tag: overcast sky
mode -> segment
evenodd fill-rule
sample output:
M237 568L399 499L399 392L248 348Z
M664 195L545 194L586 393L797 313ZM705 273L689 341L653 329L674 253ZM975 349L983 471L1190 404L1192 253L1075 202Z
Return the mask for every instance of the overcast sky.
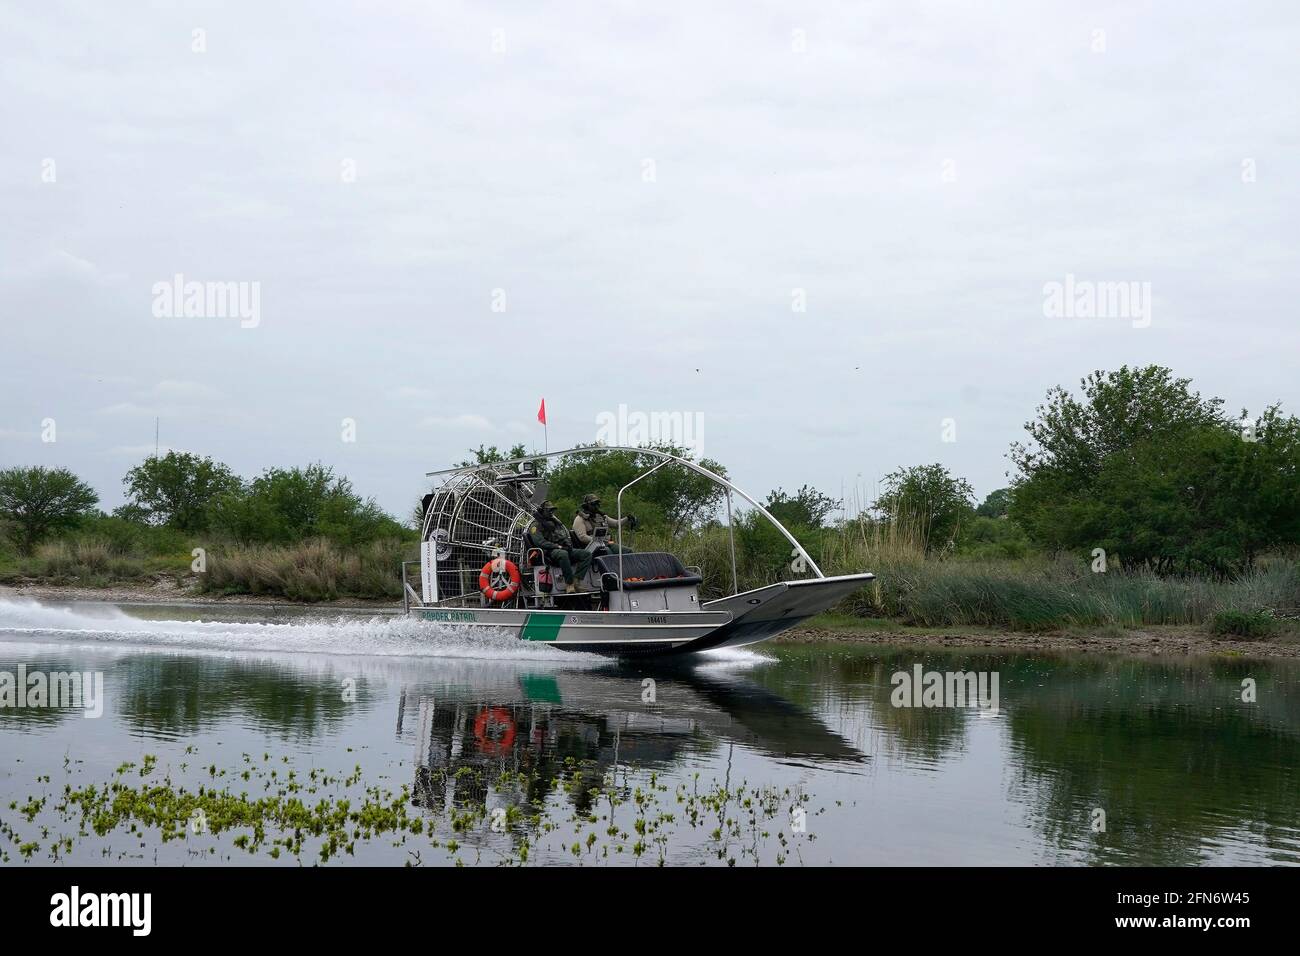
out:
M942 462L984 494L1006 483L1005 452L1050 386L1124 364L1164 363L1237 411L1277 401L1299 412L1300 6L1287 3L524 3L366 2L74 3L4 0L0 21L0 464L66 465L93 483L108 509L122 503L121 475L153 450L156 417L163 446L214 456L248 477L269 466L329 462L391 511L405 517L429 472L482 444L543 443L536 405L547 398L551 449L594 440L602 411L680 412L702 416L702 448L754 494L805 484L867 498L895 466ZM1049 316L1044 287L1074 281L1150 283L1146 315ZM157 283L185 281L257 283L259 315L159 316Z

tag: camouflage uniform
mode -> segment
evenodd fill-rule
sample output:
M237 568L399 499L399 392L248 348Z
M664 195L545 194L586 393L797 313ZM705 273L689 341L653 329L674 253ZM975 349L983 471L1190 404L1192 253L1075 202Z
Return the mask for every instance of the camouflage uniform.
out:
M575 516L572 527L573 534L585 548L590 545L597 529L604 528L608 531L611 527L629 527L634 524L634 519L629 515L617 519L611 518L599 509L600 499L592 493L584 496L582 505ZM615 543L613 535L607 533L603 547L604 551L599 551L595 553L631 553L632 548L621 547Z
M591 565L592 555L585 550L572 548L569 530L559 521L555 519L553 512L547 517L541 508L539 514L529 528L529 533L535 545L542 549L547 564L559 567L564 576L566 584L573 584L576 578L584 576Z

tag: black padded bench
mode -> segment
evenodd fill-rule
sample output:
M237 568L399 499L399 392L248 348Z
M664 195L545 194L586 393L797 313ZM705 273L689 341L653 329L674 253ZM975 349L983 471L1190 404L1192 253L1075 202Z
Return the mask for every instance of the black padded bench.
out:
M703 581L699 575L689 574L676 556L666 552L636 552L622 554L622 576L621 588L628 591L641 589L699 585ZM620 569L620 556L616 554L606 554L595 557L593 567L602 578L606 573L618 578Z

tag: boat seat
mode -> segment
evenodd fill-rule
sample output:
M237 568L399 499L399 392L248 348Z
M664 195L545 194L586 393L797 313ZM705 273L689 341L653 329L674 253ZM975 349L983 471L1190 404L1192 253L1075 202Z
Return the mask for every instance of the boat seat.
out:
M628 591L641 589L686 586L697 586L703 582L701 576L689 573L676 556L667 552L637 552L622 554L622 576L621 589ZM608 574L617 579L620 567L619 555L615 554L598 555L593 562L593 567L601 577Z
M526 528L523 533L523 539L525 551L524 558L524 563L529 567L537 567L541 565L543 556L546 552ZM549 566L556 567L553 563Z
M532 587L533 593L538 595L552 592L555 580L560 574L560 566L552 562L546 563L546 567L554 570L551 585L544 585L540 579L544 563L543 559L546 552L537 544L531 534L525 529L523 533L524 552L522 565L532 572ZM561 583L557 591L563 592L563 577L559 576Z

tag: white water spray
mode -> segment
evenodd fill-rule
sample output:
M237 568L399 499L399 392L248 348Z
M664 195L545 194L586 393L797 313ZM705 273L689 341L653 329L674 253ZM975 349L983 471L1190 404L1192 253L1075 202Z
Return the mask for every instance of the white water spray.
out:
M460 627L399 617L305 619L286 622L237 622L214 620L154 620L135 617L112 605L49 605L31 599L0 599L0 640L40 641L71 645L109 645L348 655L473 658L507 660L571 660L589 657L535 644L524 643L505 632Z

